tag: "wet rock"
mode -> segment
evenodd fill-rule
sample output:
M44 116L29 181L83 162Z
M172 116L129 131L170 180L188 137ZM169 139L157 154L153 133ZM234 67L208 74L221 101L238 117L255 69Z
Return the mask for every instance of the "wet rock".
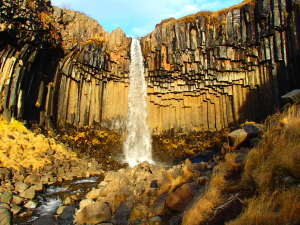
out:
M71 197L69 196L65 198L64 201L64 205L71 205L73 201Z
M61 215L66 207L67 206L59 206L59 207L56 212L57 215Z
M65 207L64 208L64 209L62 213L58 218L61 223L62 221L62 225L63 224L69 225L71 221L71 225L73 221L76 208L73 206L67 206Z
M24 206L26 208L31 209L35 209L37 206L38 205L37 202L36 202L32 200L28 201Z
M58 225L58 223L54 217L52 216L43 216L39 218L33 222L33 225Z

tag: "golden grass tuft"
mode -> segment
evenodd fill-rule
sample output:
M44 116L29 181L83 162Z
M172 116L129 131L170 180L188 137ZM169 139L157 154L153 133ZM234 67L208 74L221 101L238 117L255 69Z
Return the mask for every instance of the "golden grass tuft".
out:
M54 152L52 156L54 160L63 160L67 159L72 160L77 160L76 154L67 150L64 146L56 143L54 139L47 138L42 135L35 134L26 128L22 123L14 120L10 123L0 119L0 131L1 135L0 140L0 167L13 168L11 169L19 170L23 168L32 168L33 170L37 170L42 168L48 164L51 164L52 162L47 155L47 153L50 149Z
M251 198L247 201L247 207L240 217L226 224L228 225L288 225L295 225L299 224L300 220L300 192L299 188L291 188L293 189L286 190L270 193L263 193L257 197Z

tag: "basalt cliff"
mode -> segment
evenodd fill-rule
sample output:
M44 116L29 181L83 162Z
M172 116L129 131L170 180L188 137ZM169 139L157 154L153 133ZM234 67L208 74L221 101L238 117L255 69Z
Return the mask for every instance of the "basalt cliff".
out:
M179 19L170 18L157 25L153 32L141 38L142 50L144 54L148 91L149 124L154 131L180 130L189 131L193 130L214 131L248 120L260 120L280 108L280 96L288 91L299 87L300 27L300 8L299 1L283 0L249 0L230 8L215 12L202 12ZM38 122L42 127L62 127L68 124L77 127L100 125L106 127L123 130L126 126L131 37L130 39L119 28L109 34L95 21L80 13L51 6L50 1L44 0L3 0L0 11L0 110L4 117Z

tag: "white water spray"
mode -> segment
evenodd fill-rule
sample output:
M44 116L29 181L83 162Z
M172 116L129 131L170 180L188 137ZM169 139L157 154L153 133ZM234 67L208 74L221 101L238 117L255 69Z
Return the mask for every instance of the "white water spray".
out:
M143 57L139 40L133 38L131 46L131 59L129 80L128 109L128 118L127 125L128 135L126 140L124 146L125 161L132 167L142 162L146 161L150 163L153 163L152 157L151 136L150 130L147 121L147 104L146 100L147 94L147 87L144 74L144 66Z

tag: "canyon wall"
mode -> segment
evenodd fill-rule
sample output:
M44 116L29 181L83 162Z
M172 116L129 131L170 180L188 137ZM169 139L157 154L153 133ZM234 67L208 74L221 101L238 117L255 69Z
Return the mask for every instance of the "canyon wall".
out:
M141 39L143 53L145 58L146 73L148 84L149 124L155 132L170 130L218 130L246 120L259 120L277 110L280 105L280 96L288 91L299 87L299 30L300 26L299 9L299 1L281 0L248 1L234 7L216 12L204 12L178 19L168 19L157 25L154 31ZM106 32L96 21L80 13L51 6L50 1L40 0L20 0L16 1L4 0L0 13L0 112L7 118L15 118L37 122L44 127L62 127L68 124L79 127L98 125L123 130L126 126L129 64L131 39L126 36L120 28L110 33Z
M20 0L13 2L5 0L1 9L0 54L0 89L1 105L0 112L8 119L13 117L19 119L38 122L43 127L61 127L67 124L79 127L100 124L112 128L124 128L127 114L127 95L129 63L129 52L131 39L126 37L121 29L117 29L110 33L106 32L97 22L81 13L50 6L50 1L38 0Z
M106 40L100 43L93 41L85 44L74 49L61 61L57 71L56 79L53 86L59 89L58 94L58 122L61 127L66 123L81 127L87 125L91 126L96 123L111 128L120 129L124 128L127 115L127 111L128 99L127 101L128 91L129 55L130 43L131 41L119 28L110 34Z
M174 129L219 130L230 125L247 120L259 120L273 112L279 107L280 96L290 90L299 87L299 64L298 60L300 55L299 42L299 1L279 0L260 0L258 1L246 1L237 6L216 12L202 12L176 20L171 18L156 26L154 31L142 39L143 50L147 68L149 105L150 113L150 123L153 129L162 130Z

